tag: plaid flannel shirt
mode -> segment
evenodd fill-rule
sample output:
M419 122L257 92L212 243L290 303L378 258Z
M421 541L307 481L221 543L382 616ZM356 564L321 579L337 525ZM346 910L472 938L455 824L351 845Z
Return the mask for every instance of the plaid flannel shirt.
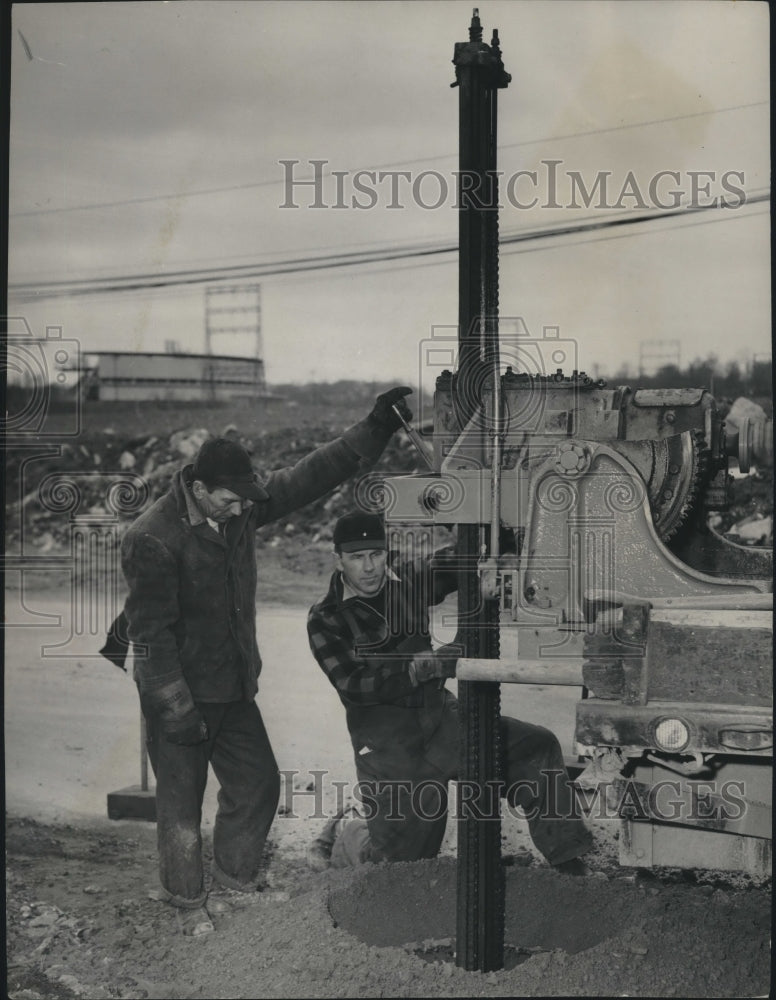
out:
M416 705L422 701L422 694L409 668L414 653L431 650L428 607L439 603L450 593L458 589L454 549L441 549L428 559L403 563L396 571L388 570L384 591L386 613L382 614L367 602L357 597L343 598L343 583L339 572L333 574L327 595L312 607L308 616L308 636L313 655L347 707L385 704Z

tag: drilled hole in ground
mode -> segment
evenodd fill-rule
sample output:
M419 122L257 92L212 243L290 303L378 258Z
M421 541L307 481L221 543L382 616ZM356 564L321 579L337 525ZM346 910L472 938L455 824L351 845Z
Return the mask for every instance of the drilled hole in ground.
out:
M369 945L410 947L419 957L434 961L453 959L456 931L456 861L450 858L404 864L366 866L348 886L332 890L328 908L335 924ZM590 948L623 930L628 917L629 904L621 892L602 880L563 876L548 868L516 868L505 869L505 961L517 965L539 951L563 950L571 955Z
M442 962L455 963L455 944L452 940L448 943L430 946L426 945L412 949L417 956L423 960L430 963ZM546 950L539 948L519 948L504 944L504 969L509 970L518 966L537 953Z

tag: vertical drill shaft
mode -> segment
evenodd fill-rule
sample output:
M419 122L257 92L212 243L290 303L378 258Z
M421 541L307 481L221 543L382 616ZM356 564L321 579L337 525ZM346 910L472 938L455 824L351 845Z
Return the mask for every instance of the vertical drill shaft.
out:
M498 186L496 170L497 90L508 85L510 78L504 71L496 33L490 46L482 42L482 30L476 8L469 31L469 41L455 45L456 84L459 88L459 363L454 389L454 401L461 427L471 418L481 400L485 380L499 378L498 341ZM459 778L457 965L469 970L490 971L503 967L504 886L500 852L500 691L498 683L459 683L461 729ZM466 656L498 657L498 610L495 601L482 599L475 567L484 546L499 542L490 529L471 524L459 531L459 617ZM499 459L498 450L493 448L494 461Z

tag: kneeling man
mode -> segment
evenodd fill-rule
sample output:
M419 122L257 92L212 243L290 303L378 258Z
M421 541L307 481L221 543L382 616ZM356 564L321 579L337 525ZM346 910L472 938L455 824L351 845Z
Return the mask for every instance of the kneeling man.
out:
M446 679L454 676L458 647L432 648L429 632L429 609L458 588L454 549L441 549L430 557L388 567L384 525L380 516L355 512L338 519L333 534L336 565L327 594L309 610L308 634L312 652L345 706L365 817L335 817L308 849L308 863L318 869L384 861L410 861L437 856L445 833L447 814L447 782L458 777L458 702L445 687ZM525 809L534 844L554 867L576 875L587 871L580 857L591 845L591 835L573 808L573 791L567 779L560 747L553 733L541 727L506 717L501 719L506 800Z

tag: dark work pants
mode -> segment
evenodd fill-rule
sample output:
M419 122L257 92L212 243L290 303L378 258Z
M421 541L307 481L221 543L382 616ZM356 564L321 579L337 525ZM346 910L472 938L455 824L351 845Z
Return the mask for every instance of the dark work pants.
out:
M209 764L220 785L213 839L214 856L213 881L232 888L246 891L255 887L265 842L278 805L280 784L278 768L259 710L254 701L219 704L196 703L208 726L209 740L194 746L181 746L167 742L153 717L146 713L149 755L156 778L157 831L161 884L170 896L170 902L183 907L201 905L206 897L201 851L201 812Z
M568 779L560 745L553 732L543 727L507 717L501 719L503 754L504 797L510 806L518 806L524 810L534 845L550 863L556 865L585 853L592 845L592 837L575 805L573 788Z
M458 704L452 696L448 697L440 724L424 741L420 753L402 747L355 757L365 820L347 821L336 841L332 855L332 866L339 867L367 862L416 860L437 856L444 836L447 818L447 781L458 778ZM501 721L504 787L502 792L509 806L524 809L534 845L554 865L585 853L592 844L591 836L574 805L573 791L567 777L560 746L554 734L545 728L504 716Z
M368 837L365 830L359 838L357 827L346 831L340 850L344 849L351 838L358 851L358 861L411 861L436 857L445 834L447 818L447 783L457 775L458 712L456 699L446 691L441 716L434 710L427 712L425 707L406 709L416 716L417 738L407 743L399 739L367 754L357 754L355 760L363 813L367 819Z

